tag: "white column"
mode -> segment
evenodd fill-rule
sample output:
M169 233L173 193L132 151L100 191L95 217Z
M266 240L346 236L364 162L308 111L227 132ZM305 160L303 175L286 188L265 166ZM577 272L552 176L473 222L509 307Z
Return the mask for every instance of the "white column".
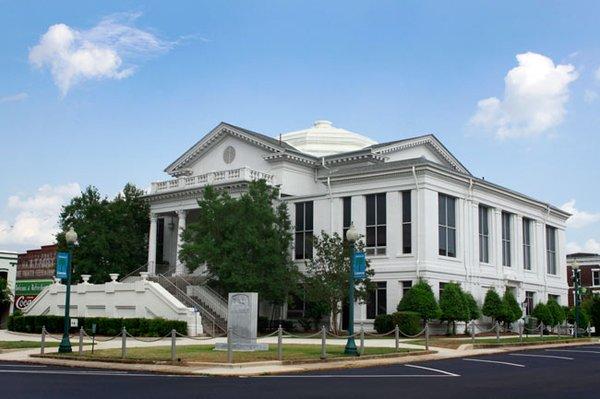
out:
M184 263L180 261L179 256L183 241L181 236L186 227L186 217L188 211L184 210L177 211L178 219L178 223L177 246L177 253L175 275L182 275L186 273L186 269Z
M149 244L148 249L148 261L147 270L150 275L156 275L156 247L157 241L156 243L157 233L157 216L155 213L151 213L150 218Z

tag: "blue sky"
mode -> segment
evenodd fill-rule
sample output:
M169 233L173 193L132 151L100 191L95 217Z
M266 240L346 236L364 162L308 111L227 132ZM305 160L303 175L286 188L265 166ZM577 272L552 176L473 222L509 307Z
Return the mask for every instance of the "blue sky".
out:
M161 170L220 121L226 121L271 135L310 126L314 120L323 118L382 142L432 132L476 175L559 206L565 205L578 215L568 228L569 248L600 251L600 196L598 160L600 115L600 25L596 22L600 6L597 2L450 2L405 1L167 2L9 2L0 0L0 169L0 248L16 250L44 244L55 225L55 210L79 188L91 184L112 197L128 180L144 188L153 180L166 178Z

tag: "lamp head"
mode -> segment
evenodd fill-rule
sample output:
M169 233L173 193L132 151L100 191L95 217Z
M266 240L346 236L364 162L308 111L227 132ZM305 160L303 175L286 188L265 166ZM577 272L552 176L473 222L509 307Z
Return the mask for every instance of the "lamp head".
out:
M68 245L73 245L77 242L78 236L77 234L72 226L71 225L69 229L65 234L65 238Z
M576 261L575 260L571 266L572 269L577 271L578 270L580 269L580 266L578 262Z
M346 234L346 238L350 243L354 243L357 241L358 237L358 233L353 223L351 223L351 225L347 231Z

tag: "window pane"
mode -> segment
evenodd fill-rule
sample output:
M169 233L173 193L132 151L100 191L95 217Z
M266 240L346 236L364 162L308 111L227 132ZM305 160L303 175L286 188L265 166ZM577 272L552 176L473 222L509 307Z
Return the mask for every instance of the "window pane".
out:
M454 227L456 226L455 217L455 208L456 200L453 198L448 197L447 206L447 214L448 226L450 227Z
M303 239L303 233L296 233L295 236L295 259L303 259L304 244Z
M350 226L351 222L351 197L347 197L343 198L343 226L344 228L348 228Z
M366 224L369 225L374 225L375 223L375 196L373 195L367 195L366 198Z
M376 289L369 290L369 291L367 299L367 318L370 319L374 319L376 316Z
M385 282L383 282L383 286L381 288L380 283L378 283L377 298L377 314L386 314L387 312L387 294Z
M377 224L386 224L386 193L382 193L377 195L377 207L376 205L377 210L376 215L377 213Z
M302 231L304 228L304 203L296 203L295 206L295 230L298 231Z
M448 256L455 257L456 255L456 243L455 239L456 231L453 229L448 229L448 246L447 250L448 252Z
M402 194L402 200L403 218L403 222L410 222L411 220L411 192L409 191L403 191Z
M406 253L411 253L411 224L404 224L403 227L402 237L403 243L403 253L408 254Z
M366 232L366 246L369 247L374 247L376 243L375 240L375 227L367 227Z
M386 246L387 242L386 235L386 226L378 226L377 229L377 241L376 245L379 247L384 246Z
M305 230L312 230L313 228L313 203L312 201L310 202L306 202L305 205Z
M304 245L305 249L305 255L304 255L306 259L312 259L313 245L313 236L312 232L307 232L304 239L305 241Z
M438 236L439 242L439 254L442 255L447 255L447 246L446 248L447 242L447 229L443 227L439 227L439 238Z
M438 214L439 224L442 225L446 225L446 196L439 194L438 197Z

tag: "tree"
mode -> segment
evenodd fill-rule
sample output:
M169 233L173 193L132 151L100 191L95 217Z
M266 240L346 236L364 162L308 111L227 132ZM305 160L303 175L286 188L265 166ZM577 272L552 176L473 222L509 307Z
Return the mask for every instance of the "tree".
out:
M483 315L490 317L495 321L501 321L501 318L506 315L506 311L503 303L499 295L493 289L489 289L485 297L483 306L482 311Z
M448 324L447 334L456 334L456 321L459 320L463 321L469 319L469 308L467 303L466 303L464 294L459 284L451 282L445 285L444 289L440 297L439 305L441 310L441 315L440 319L446 321ZM450 330L450 326L452 326L452 330Z
M73 257L74 275L75 282L81 274L91 274L90 282L101 283L108 281L108 273L118 273L122 276L144 265L147 259L147 253L149 222L149 206L143 197L144 192L131 184L127 184L121 193L112 200L102 197L97 188L89 186L78 196L73 198L68 205L63 207L59 220L62 232L57 235L57 241L61 249L67 249L63 233L72 225L78 235L78 244L74 249Z
M205 188L202 199L198 200L200 210L198 220L189 224L182 234L183 242L179 257L192 272L206 263L209 274L219 288L226 292L258 292L260 298L278 306L286 302L289 293L297 288L299 276L297 269L291 259L289 251L292 239L291 230L286 204L278 200L279 196L278 190L267 185L264 180L250 182L247 191L237 198L233 198L224 190L217 190L210 186Z
M536 318L539 323L543 323L546 326L552 326L554 323L553 317L547 305L542 303L538 303L534 308L532 312L532 316Z
M421 279L403 296L403 297L397 307L397 311L413 311L419 313L424 322L430 320L439 318L442 313L431 288L427 282Z
M591 324L595 327L595 333L597 336L600 332L600 296L596 295L595 294L592 298L592 303L589 309L588 313L590 317Z
M470 292L464 292L464 297L469 311L468 314L468 319L463 321L467 321L479 319L481 316L481 311L476 301L473 296Z
M557 301L553 299L549 299L547 303L548 310L549 310L552 315L553 324L552 322L551 326L553 326L553 327L561 324L565 321L566 317L565 313L563 309L558 303Z
M586 329L588 325L589 322L590 324L590 318L588 314L580 308L579 313L579 321L578 328L581 329ZM568 323L574 325L576 321L576 312L575 307L571 307L567 315L567 319Z
M8 283L6 279L0 278L0 308L11 303L12 301L12 297L13 297L11 289L8 285Z
M504 322L507 326L521 318L523 313L521 308L514 295L511 291L507 289L504 294L502 300L502 308L503 314L499 318L500 321Z
M307 290L307 296L313 302L326 302L331 312L331 327L336 332L338 327L338 318L342 311L342 305L348 301L348 281L350 269L349 246L339 234L335 232L331 235L321 231L321 235L313 237L313 258L306 261L306 270L307 274L305 278ZM357 301L366 301L371 283L370 278L374 274L367 259L366 278L361 280L355 280L355 291L354 296ZM358 251L363 251L364 243L360 240L355 244Z

